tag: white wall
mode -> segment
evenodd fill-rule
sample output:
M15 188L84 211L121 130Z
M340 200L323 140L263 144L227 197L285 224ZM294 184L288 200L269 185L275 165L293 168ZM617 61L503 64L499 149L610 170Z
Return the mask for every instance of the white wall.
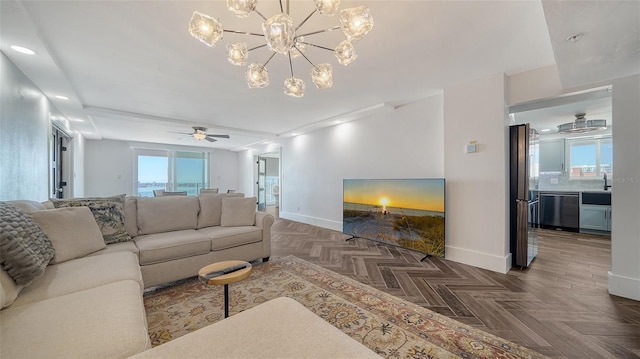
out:
M81 134L77 134L73 137L71 146L72 148L73 161L72 162L72 197L84 197L84 175L85 171L84 169L85 147L86 140Z
M503 273L507 272L511 267L511 257L508 246L508 179L507 174L508 160L508 118L506 100L506 79L503 73L460 84L444 91L445 176L447 185L446 258L455 261ZM471 141L478 141L478 153L464 153L465 145Z
M219 188L219 192L225 192L230 189L238 191L239 185L238 177L239 169L238 165L239 163L239 157L238 153L225 150L214 150L211 154L211 159L210 176L211 188Z
M51 131L50 114L52 107L47 97L0 51L0 200L7 200L24 199L38 201L46 201L49 197L49 150L48 146Z
M85 156L84 171L85 183L85 196L106 196L120 194L134 195L134 162L134 148L171 149L187 151L207 151L211 153L211 162L210 171L211 187L216 187L225 193L227 189L235 189L238 185L238 154L231 151L197 147L191 147L109 140L87 140L85 146Z
M633 299L640 300L640 129L640 76L632 76L613 81L613 149L614 177L612 183L612 256L611 270L609 274L609 293Z
M133 160L133 150L128 142L111 140L86 140L85 147L85 161L84 165L85 169L84 175L85 179L85 196L89 197L94 196L109 196L123 194L130 196L134 195Z
M436 96L401 107L390 113L379 114L295 137L283 142L281 154L281 198L280 217L342 231L342 186L344 178L423 178L444 176L442 95Z

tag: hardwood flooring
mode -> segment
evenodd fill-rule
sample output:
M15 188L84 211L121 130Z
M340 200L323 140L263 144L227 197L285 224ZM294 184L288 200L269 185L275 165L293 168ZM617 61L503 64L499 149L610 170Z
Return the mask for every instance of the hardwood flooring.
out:
M607 291L607 273L610 267L610 242L609 237L543 230L539 233L539 254L527 270L512 270L505 275L433 257L420 262L423 254L363 239L345 240L346 236L339 232L277 218L272 230L272 257L294 255L462 322L499 336L554 358L640 358L640 302L610 295Z

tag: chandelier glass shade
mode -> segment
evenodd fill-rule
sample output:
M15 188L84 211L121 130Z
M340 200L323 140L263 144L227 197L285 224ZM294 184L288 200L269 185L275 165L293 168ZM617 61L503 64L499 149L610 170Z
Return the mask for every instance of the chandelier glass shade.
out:
M286 55L288 59L291 76L284 81L284 93L294 97L304 97L305 81L294 76L293 58L303 57L312 67L310 74L312 81L319 90L333 87L333 68L329 63L314 64L306 54L310 48L332 51L340 64L347 66L357 59L354 44L370 32L373 26L373 20L369 8L362 6L339 10L340 0L313 0L316 8L305 19L297 24L289 13L289 0L286 0L286 7L283 6L283 0L279 0L281 12L266 19L257 9L257 0L226 0L227 8L239 18L246 18L255 13L262 18L262 34L224 29L221 23L211 16L195 11L189 24L189 33L194 37L210 47L215 47L216 43L222 39L225 32L249 36L259 36L264 38L265 44L249 48L246 42L227 44L227 58L230 63L237 66L245 66L249 61L249 55L251 51L265 47L272 52L264 63L253 62L248 65L245 76L249 88L261 88L269 85L269 74L266 66L276 54ZM330 17L339 13L339 24L333 27L300 34L300 29L316 13ZM309 42L304 38L340 29L347 38L333 49Z

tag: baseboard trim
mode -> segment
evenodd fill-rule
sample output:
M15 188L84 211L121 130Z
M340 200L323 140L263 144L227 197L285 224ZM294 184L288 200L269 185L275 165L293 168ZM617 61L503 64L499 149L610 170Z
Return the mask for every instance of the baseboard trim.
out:
M640 279L625 276L617 275L609 271L608 274L608 291L610 294L631 299L635 300L640 301Z
M304 215L298 213L284 212L280 212L278 217L291 220L320 227L342 232L343 226L342 222L334 221L316 217Z
M511 254L504 256L498 256L484 252L477 251L469 249L445 245L445 259L489 270L503 274L505 274L511 269Z

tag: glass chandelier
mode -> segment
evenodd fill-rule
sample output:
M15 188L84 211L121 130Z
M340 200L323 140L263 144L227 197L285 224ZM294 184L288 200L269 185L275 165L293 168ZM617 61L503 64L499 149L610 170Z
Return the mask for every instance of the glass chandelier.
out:
M266 18L256 8L257 0L226 0L227 8L239 18L246 18L255 13L263 19L262 34L224 29L220 22L208 15L195 11L189 23L189 33L194 37L210 47L214 47L217 42L222 39L224 32L264 37L265 44L250 48L243 42L226 45L229 63L239 66L247 65L250 51L265 47L273 52L265 63L252 63L248 65L245 77L249 88L262 88L269 85L269 75L266 66L277 53L288 57L291 77L284 80L284 93L294 97L303 97L305 88L305 81L294 76L292 59L302 56L313 67L310 74L313 83L319 90L333 87L333 73L331 63L315 64L304 54L309 46L333 52L339 63L346 66L356 60L357 56L353 43L361 39L370 32L373 26L373 19L369 9L365 6L350 8L339 11L340 0L315 0L315 10L297 25L289 14L289 0L286 0L286 10L283 6L283 1L279 0L281 13ZM333 16L339 12L339 25L330 28L299 34L298 30L316 13L327 16ZM308 42L304 38L338 29L342 30L346 38L333 49Z

